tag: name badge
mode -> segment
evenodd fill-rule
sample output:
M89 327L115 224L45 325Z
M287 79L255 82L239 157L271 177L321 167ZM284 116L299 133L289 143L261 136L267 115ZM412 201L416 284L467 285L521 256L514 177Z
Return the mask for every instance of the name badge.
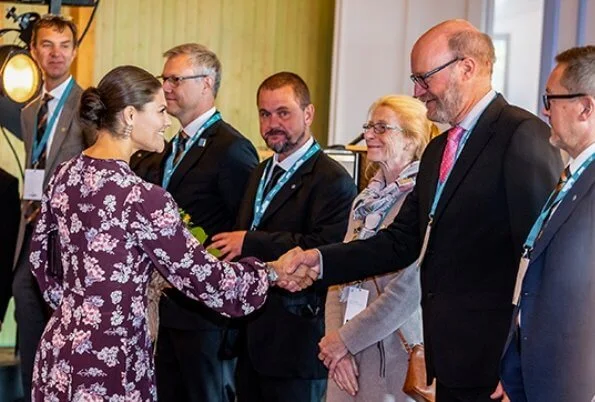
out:
M45 173L43 169L26 169L25 171L24 186L23 199L28 200L37 201L41 200L42 195L43 191L43 185L44 177Z
M347 302L344 320L343 324L347 323L350 320L366 308L369 295L369 291L361 288L357 286L349 286L346 288L347 294Z
M523 281L529 265L530 259L523 256L520 261L519 267L516 280L513 296L513 304L518 305L520 297Z

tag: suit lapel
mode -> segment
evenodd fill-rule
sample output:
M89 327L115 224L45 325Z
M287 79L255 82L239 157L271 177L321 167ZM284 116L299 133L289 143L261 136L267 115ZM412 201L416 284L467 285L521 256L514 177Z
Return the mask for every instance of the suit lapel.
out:
M69 133L72 121L76 118L76 114L78 111L78 104L80 97L78 96L81 91L80 87L75 83L63 107L55 129L46 164L46 170L49 171L53 168L58 154L66 137Z
M592 186L595 184L595 164L592 163L588 168L579 178L573 186L568 192L562 201L554 212L544 228L540 238L536 241L533 252L531 254L531 260L536 260L540 254L544 251L554 236Z
M494 101L487 107L480 117L472 131L459 157L456 161L453 167L438 204L434 220L438 219L444 210L449 201L489 141L495 133L494 124L507 102L499 94Z
M197 165L204 154L205 151L213 141L213 137L221 121L214 124L202 133L201 137L184 156L179 165L174 171L167 189L171 191L177 188L187 173ZM171 153L171 148L174 141L171 141L167 155L164 159L164 163Z
M263 215L259 226L262 226L265 221L272 216L301 188L303 177L311 173L314 166L322 151L319 150L297 170L289 180L279 191L274 197Z

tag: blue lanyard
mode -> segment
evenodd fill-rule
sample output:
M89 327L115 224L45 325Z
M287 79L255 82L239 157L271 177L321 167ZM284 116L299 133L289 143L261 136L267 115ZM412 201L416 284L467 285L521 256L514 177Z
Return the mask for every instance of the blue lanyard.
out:
M278 181L264 198L264 193L265 183L269 173L273 166L273 160L271 159L267 165L260 180L254 203L254 209L253 218L251 226L251 231L258 227L262 218L272 199L289 180L298 169L318 151L321 149L318 143L314 142L305 154L299 159L280 177Z
M73 87L74 83L74 79L71 78L64 91L57 106L56 107L47 123L44 133L40 141L38 143L37 136L37 131L38 129L37 124L34 124L33 135L33 140L32 165L35 166L39 160L41 155L45 151L48 140L49 140L50 134L58 116L63 108L68 97Z
M570 177L553 201L551 199L555 192L555 190L551 193L543 207L541 212L530 231L523 247L523 257L528 258L534 246L536 240L540 233L545 222L551 214L551 210L561 202L573 185L595 158L595 154L592 154Z
M444 188L453 169L455 164L459 157L471 133L473 128L471 128L464 133L460 141L458 146L457 151L455 158L455 162L451 168L450 173L449 171L443 183L438 180L436 191L429 215L429 223L431 224L435 215L436 209Z
M198 141L205 130L221 119L221 114L217 111L214 115L209 118L206 122L202 124L195 134L186 144L183 153L176 164L174 166L174 159L178 147L179 135L174 138L172 145L172 150L166 162L163 180L162 181L162 187L167 188L173 174L190 148Z

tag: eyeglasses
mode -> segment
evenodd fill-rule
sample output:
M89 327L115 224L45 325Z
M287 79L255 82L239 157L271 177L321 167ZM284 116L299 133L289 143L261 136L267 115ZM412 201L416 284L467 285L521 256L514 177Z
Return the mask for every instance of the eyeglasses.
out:
M414 84L418 84L424 89L428 89L430 85L426 82L428 78L458 61L465 60L461 57L458 57L451 60L446 63L435 68L430 71L423 74L411 74L410 77Z
M549 94L547 93L542 95L542 99L544 104L545 111L549 111L551 106L551 100L554 99L571 99L580 97L584 96L588 96L587 95L583 93L567 94Z
M385 123L377 122L379 123L372 123L370 122L363 124L362 129L363 127L363 132L365 132L372 128L374 132L376 134L383 134L388 130L397 130L402 131L401 127L389 125Z
M165 82L169 82L170 86L176 87L180 85L183 81L191 79L203 78L209 76L205 74L197 74L199 75L183 76L177 76L173 75L171 76L167 76L161 75L156 77L159 79L165 84Z

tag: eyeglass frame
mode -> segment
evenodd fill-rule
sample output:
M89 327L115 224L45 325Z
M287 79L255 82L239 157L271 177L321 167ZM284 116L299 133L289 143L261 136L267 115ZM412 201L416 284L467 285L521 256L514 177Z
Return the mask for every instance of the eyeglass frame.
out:
M178 76L174 75L168 76L160 75L156 77L157 79L162 80L162 84L165 84L165 82L169 82L173 87L178 87L183 81L191 79L204 78L210 76L207 74L196 74L198 75L182 76Z
M400 127L395 125L390 125L385 123L379 122L372 124L369 123L371 122L367 122L362 125L362 133L366 132L372 128L375 134L380 135L385 134L387 130L403 131L403 128ZM378 124L382 127L382 131L378 131L377 128Z
M548 111L551 109L551 100L554 99L572 99L581 97L585 96L589 96L587 94L583 93L561 94L553 94L545 93L542 95L542 99L544 106L545 110Z
M465 59L465 57L455 57L455 58L423 74L411 74L409 78L413 81L414 85L416 84L420 85L424 89L428 89L429 85L426 81L427 79L446 68L455 63L461 61Z

